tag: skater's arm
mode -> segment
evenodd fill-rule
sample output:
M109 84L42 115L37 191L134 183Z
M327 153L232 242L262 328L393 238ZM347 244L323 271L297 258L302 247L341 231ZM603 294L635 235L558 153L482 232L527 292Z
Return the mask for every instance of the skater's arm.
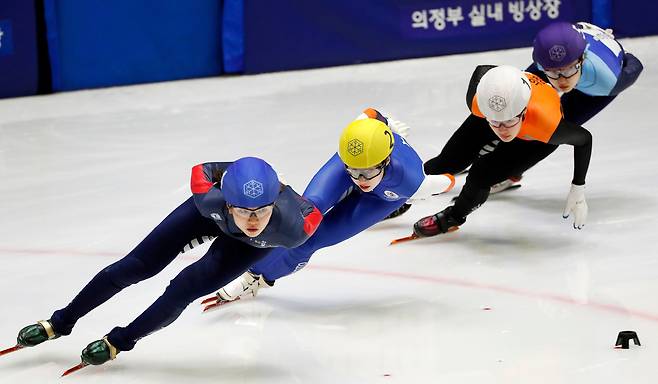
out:
M472 111L472 107L478 84L483 76L491 69L497 67L494 65L478 65L474 71L469 82L469 84L466 96L466 103L468 108Z
M219 183L223 174L231 163L229 162L210 162L208 163L198 164L192 168L191 181L191 189L194 194L204 193L208 192L215 183Z
M574 173L572 183L576 185L584 185L587 172L591 156L592 146L592 136L590 132L581 126L562 119L557 128L551 137L548 143L556 145L565 144L574 146Z
M287 248L294 248L304 243L309 237L313 235L322 221L323 215L311 202L297 194L290 186L286 186L281 192L275 204L277 219L273 220L277 223L273 230L271 244Z
M424 172L428 175L435 175L447 173L452 174L458 174L464 170L479 156L479 152L487 145L491 145L497 138L493 132L489 127L485 119L470 114L460 127L456 130L448 141L444 146L440 154L424 163Z
M225 201L221 192L220 187L221 178L225 171L231 163L229 162L212 162L195 165L192 169L191 182L191 190L194 196L194 201L197 208L202 215L206 217L210 217L211 213L215 212L225 205Z
M304 192L303 196L312 203L324 214L333 207L340 201L345 198L354 185L346 171L345 166L336 153L330 160L316 173Z

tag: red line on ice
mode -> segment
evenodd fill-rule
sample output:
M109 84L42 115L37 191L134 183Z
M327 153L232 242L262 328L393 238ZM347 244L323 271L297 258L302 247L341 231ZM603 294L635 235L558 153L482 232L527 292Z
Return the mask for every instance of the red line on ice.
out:
M395 278L409 280L474 289L486 290L530 298L547 300L575 306L586 307L612 313L636 317L658 323L658 315L611 304L590 301L582 302L566 296L550 293L535 292L517 288L485 283L481 283L460 279L436 276L427 276L404 273L340 267L322 266L308 266L309 269L345 273ZM113 252L101 252L66 250L13 249L9 248L0 248L0 253L9 254L58 255L93 256L121 257L125 255ZM180 259L197 259L201 256L179 255Z

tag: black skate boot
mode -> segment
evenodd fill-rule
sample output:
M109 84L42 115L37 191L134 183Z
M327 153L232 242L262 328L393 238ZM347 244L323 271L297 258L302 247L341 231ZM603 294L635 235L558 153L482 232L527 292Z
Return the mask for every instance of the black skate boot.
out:
M60 334L56 332L49 321L42 320L34 324L25 327L20 330L17 337L17 344L23 347L33 347L46 341L60 337Z
M465 218L455 218L452 214L452 206L451 206L433 215L425 217L417 221L414 225L414 234L418 237L428 237L456 230L461 225L465 222Z

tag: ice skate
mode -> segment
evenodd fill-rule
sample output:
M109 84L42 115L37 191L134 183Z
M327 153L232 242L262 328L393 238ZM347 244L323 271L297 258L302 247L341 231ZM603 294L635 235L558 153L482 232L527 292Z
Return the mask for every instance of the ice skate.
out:
M494 194L502 192L506 190L515 189L521 187L519 183L523 176L518 177L511 177L491 186L490 190L490 194Z
M100 340L97 340L87 345L81 352L81 363L65 371L61 376L66 376L89 365L100 365L116 358L117 355L120 351L110 343L107 336Z
M61 335L56 332L49 321L41 320L34 324L26 326L19 331L17 338L17 344L13 347L6 349L0 351L0 356L17 351L26 347L32 347L40 344L48 340L57 338Z

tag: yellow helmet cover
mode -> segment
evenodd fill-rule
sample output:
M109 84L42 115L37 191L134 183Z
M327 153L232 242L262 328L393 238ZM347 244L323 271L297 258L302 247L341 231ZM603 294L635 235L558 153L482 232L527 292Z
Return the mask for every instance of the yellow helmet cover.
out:
M356 120L349 124L343 131L340 137L339 144L339 157L348 167L360 169L374 167L380 164L391 154L394 144L394 138L391 129L384 123L376 119L370 118Z

